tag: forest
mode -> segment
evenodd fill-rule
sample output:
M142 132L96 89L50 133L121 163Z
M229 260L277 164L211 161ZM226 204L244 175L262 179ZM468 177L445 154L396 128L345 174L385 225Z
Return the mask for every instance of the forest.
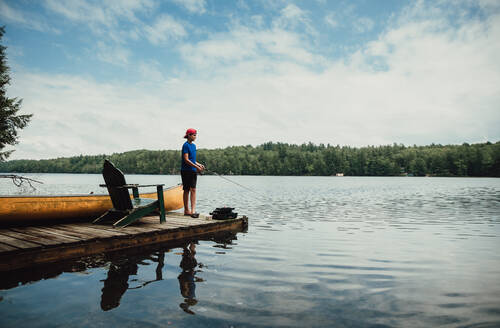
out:
M299 145L284 143L269 142L256 146L233 146L221 149L198 149L197 161L207 166L207 174L240 175L288 175L299 176L304 175L329 176L341 173L346 176L441 176L500 177L500 142L493 143L489 142L476 144L448 145L407 146L399 144L381 146L353 147L307 143ZM107 155L82 155L71 157L41 160L13 160L0 162L0 173L101 173L103 159L109 159L126 174L178 174L180 169L181 150L134 150L126 152Z

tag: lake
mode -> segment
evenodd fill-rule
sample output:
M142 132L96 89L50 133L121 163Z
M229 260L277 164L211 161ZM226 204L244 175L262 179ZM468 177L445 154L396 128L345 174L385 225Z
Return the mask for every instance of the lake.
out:
M175 247L160 245L151 248L92 257L16 272L16 276L2 279L0 294L0 327L89 327L309 327L500 327L500 179L477 178L355 177L301 177L227 176L231 180L253 191L248 190L217 176L201 176L198 180L198 211L206 214L216 207L232 206L237 213L249 216L249 231L232 235L222 235ZM31 174L27 176L44 181L34 193L76 193L103 192L97 185L103 182L100 175L48 174ZM180 176L127 175L127 183L163 183L173 185L180 182ZM1 179L0 193L29 192L29 188L18 191L9 180Z

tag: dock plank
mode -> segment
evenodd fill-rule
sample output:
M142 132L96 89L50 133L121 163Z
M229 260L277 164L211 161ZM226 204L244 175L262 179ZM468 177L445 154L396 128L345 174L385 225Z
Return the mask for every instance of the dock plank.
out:
M174 228L183 227L187 225L181 223L168 221L162 224L149 222L147 221L143 221L145 222L139 222L126 227L124 228L131 227L155 227L161 230L163 230L166 228Z
M73 238L78 240L81 241L85 241L90 237L87 235L75 232L67 231L63 229L59 229L58 226L51 226L49 227L44 227L43 230L47 231L45 232L56 234L60 236Z
M39 244L11 237L0 232L0 242L20 249L33 248L40 248L43 247Z
M169 212L165 214L167 215L165 216L176 217L185 218L189 218L189 216L185 216L182 212Z
M111 223L105 224L96 224L86 223L85 226L90 226L102 228L107 229L113 229L116 231L127 233L134 229L129 228L134 228L143 227L147 226L148 228L153 227L158 230L164 230L166 226L168 228L173 228L186 226L186 222L179 221L175 220L169 220L173 218L166 217L166 222L160 224L158 217L154 216L147 216L149 217L144 217L130 225L122 228L116 228L111 225Z
M47 246L61 244L58 242L48 238L30 234L23 233L16 231L12 229L8 229L6 230L2 230L2 234L15 238L35 243L40 245Z
M107 224L100 224L84 223L79 226L91 229L96 229L113 232L120 234L124 236L131 235L133 235L133 231L123 229L119 229Z
M172 227L183 227L188 226L190 225L182 222L174 221L166 221L168 222L164 223L167 227L171 226Z
M99 238L104 238L108 237L123 236L123 234L117 231L113 231L104 229L94 229L75 224L75 225L66 224L62 225L58 225L57 228L58 229L74 233L83 234L81 235L86 236L90 239Z
M173 217L175 218L170 218L167 222L178 224L189 225L193 225L211 223L208 221L196 219L190 218L192 219L177 218Z
M11 229L19 232L31 234L48 238L58 241L62 244L69 243L80 242L84 239L78 237L72 236L67 235L60 231L53 229L49 227L23 227L21 228L13 228Z
M54 245L61 244L76 242L77 242L81 239L76 239L71 237L56 235L58 234L49 233L45 230L40 231L40 230L33 227L17 227L15 228L10 228L10 230L29 235L36 237L38 237L52 241Z
M0 252L8 252L18 250L18 248L11 246L6 244L0 243Z
M164 225L162 227L158 225L154 226L155 225L149 225L145 224L143 225L132 225L122 228L118 228L118 229L127 231L130 233L136 234L149 233L160 232L165 230L166 229L170 229L175 228L177 227Z
M143 222L151 224L159 224L158 220L150 217L145 217L147 218L143 218L138 222ZM176 222L180 222L177 217L172 217L166 216L166 224Z
M118 231L124 234L134 235L138 233L144 233L156 231L161 231L165 229L170 227L170 226L163 225L161 227L158 223L154 225L151 225L137 222L133 224L122 228L116 228L112 226L106 225L100 225L99 228L101 229L114 231Z
M114 228L113 226L103 225L98 225L90 223L78 223L80 224L70 225L65 225L62 227L75 227L83 231L93 234L101 232L112 235L113 236L125 236L130 234L129 232L119 229Z

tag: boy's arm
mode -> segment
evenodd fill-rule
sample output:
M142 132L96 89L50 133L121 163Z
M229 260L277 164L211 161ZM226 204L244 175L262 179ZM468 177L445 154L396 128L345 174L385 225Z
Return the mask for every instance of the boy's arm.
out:
M204 169L204 166L198 163L194 163L191 161L189 159L188 153L184 153L183 156L183 160L189 165L196 168L197 169L201 171L205 170Z

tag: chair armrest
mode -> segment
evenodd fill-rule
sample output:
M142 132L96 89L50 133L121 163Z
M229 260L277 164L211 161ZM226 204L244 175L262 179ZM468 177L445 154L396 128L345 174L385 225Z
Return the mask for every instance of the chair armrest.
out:
M147 187L159 186L163 186L166 184L161 184L145 185L133 184L129 184L118 186L109 186L105 184L101 184L98 186L103 187L107 187L119 189L122 188L126 188L131 189L129 188Z
M109 186L105 184L101 184L98 186L102 187L111 188L119 189L128 188L134 188L140 186L137 184L129 184L117 186Z
M138 187L154 187L159 186L163 186L166 184L152 184L150 185L135 185Z

